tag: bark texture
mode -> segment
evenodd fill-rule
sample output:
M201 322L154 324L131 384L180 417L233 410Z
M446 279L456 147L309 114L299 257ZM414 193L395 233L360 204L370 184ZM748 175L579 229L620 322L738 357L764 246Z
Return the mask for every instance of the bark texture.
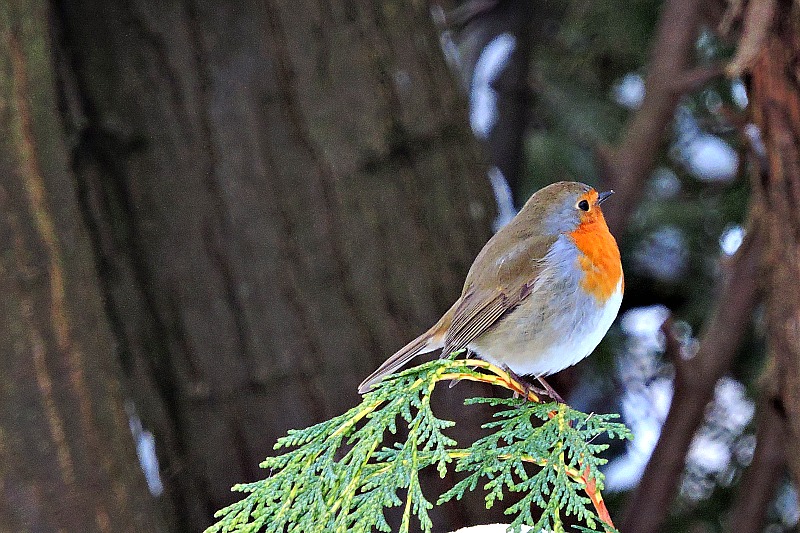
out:
M778 2L773 24L762 50L752 69L752 100L754 119L760 129L766 152L768 171L763 173L756 195L762 204L769 244L764 256L767 308L766 317L769 349L778 367L777 373L780 406L786 425L785 442L800 443L800 282L800 157L800 6L795 2ZM800 455L788 452L786 458L795 483L800 486Z
M339 414L357 402L356 385L389 354L436 320L456 297L472 259L488 237L493 205L456 83L450 79L425 5L394 1L297 0L187 2L81 0L55 3L62 105L73 144L72 161L99 258L110 314L138 400L158 441L169 513L181 519L173 528L196 531L210 521L212 512L234 499L229 486L266 475L256 467L282 433ZM447 509L434 520L442 529L478 519L484 504L475 501ZM465 384L445 396L452 416L457 417L463 395L476 392ZM461 418L462 431L474 431L473 411Z
M0 4L0 296L0 485L0 531L70 531L159 531L157 517L137 459L123 404L120 367L100 294L89 237L81 218L58 119L47 25L48 12L43 2L23 1Z

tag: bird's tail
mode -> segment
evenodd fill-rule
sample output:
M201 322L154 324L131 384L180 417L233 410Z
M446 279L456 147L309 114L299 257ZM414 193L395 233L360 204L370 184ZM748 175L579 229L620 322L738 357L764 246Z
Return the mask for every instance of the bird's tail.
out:
M390 357L375 371L366 378L359 386L359 393L363 394L369 391L373 385L388 375L396 371L417 355L430 352L443 347L446 333L455 310L455 304L433 327L403 347Z

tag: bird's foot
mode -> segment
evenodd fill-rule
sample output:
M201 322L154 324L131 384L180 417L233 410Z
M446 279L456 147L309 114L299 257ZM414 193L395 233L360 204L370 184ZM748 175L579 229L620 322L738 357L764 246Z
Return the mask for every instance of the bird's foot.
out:
M544 386L545 390L543 393L544 394L557 402L562 404L566 403L560 395L545 381L543 377L539 376L540 377L535 378Z
M523 398L527 401L529 398L531 392L538 396L547 395L545 396L550 396L548 391L537 387L532 384L526 379L515 372L504 364L503 368L509 375L512 379L521 385L524 393ZM516 390L514 393L514 398L517 398L521 395Z

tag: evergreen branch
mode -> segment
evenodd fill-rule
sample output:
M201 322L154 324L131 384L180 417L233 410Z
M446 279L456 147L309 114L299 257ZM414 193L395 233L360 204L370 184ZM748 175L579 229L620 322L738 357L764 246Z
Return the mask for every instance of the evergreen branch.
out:
M436 501L438 505L475 489L484 477L487 509L511 491L525 495L505 512L516 516L511 526L517 532L523 524L554 531L564 531L561 513L575 516L594 532L599 523L607 533L615 531L601 494L603 479L598 467L606 461L596 456L608 447L604 444L592 444L596 437L627 438L631 435L623 425L611 421L617 415L586 415L563 405L539 403L536 396L501 369L483 360L434 360L385 379L364 396L362 404L337 417L302 430L290 430L274 447L289 450L260 464L271 471L269 478L252 483L236 485L233 490L248 493L242 500L215 513L220 522L208 528L205 533L307 532L314 531L355 532L392 531L383 513L389 507L403 507L399 532L408 532L416 519L423 531L430 532L434 526L427 512L435 505L423 493L418 474L423 468L434 467L443 478L451 462L465 477ZM455 423L434 416L429 400L437 382L463 379L487 382L513 391L529 399L472 398L466 404L486 403L501 409L492 421L482 425L493 432L464 449L443 433ZM408 432L404 441L382 447L385 437L396 434L400 422ZM533 512L534 506L542 511L538 519Z

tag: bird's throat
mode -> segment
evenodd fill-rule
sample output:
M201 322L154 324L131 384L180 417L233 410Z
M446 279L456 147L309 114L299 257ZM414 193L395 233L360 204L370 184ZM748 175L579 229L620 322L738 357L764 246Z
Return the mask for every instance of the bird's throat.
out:
M597 299L598 303L603 304L615 293L622 278L622 270L619 250L615 240L611 234L603 217L602 213L598 212L595 216L587 217L570 235L581 253L578 258L578 266L583 273L583 277L580 282L583 289ZM624 281L622 287L624 289Z

